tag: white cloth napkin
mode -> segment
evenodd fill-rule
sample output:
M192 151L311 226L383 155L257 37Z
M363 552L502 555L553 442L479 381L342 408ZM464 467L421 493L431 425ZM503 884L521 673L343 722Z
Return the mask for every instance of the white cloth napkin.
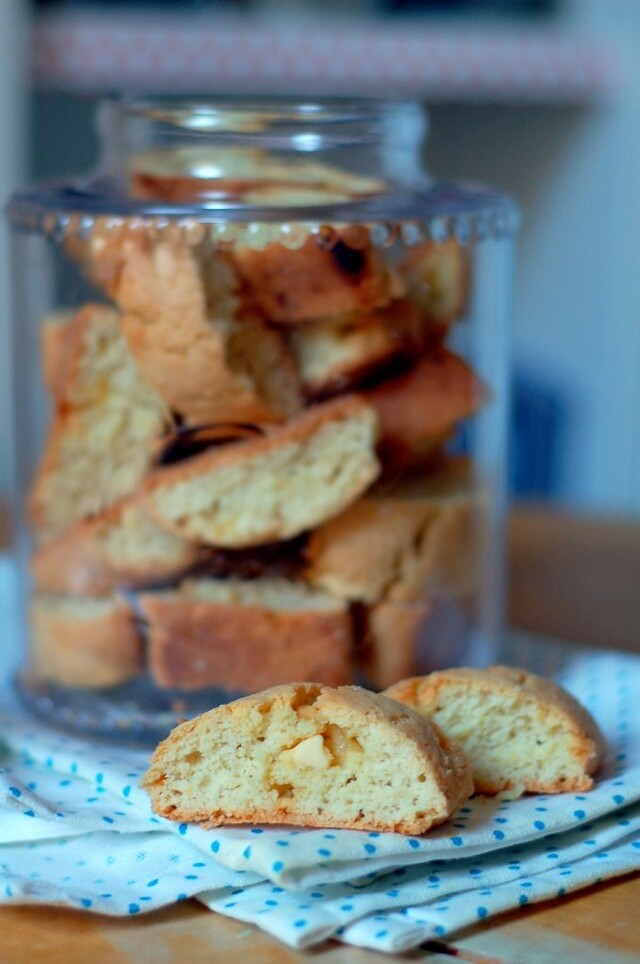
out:
M26 714L7 683L0 692L0 903L41 903L61 905L115 915L136 915L194 896L215 911L255 924L293 947L308 947L331 937L359 946L390 952L406 950L429 938L439 938L507 909L567 893L601 880L640 868L640 713L640 659L622 654L587 651L517 634L506 642L502 660L555 676L589 707L605 732L608 748L606 763L591 793L529 796L513 801L480 797L470 801L445 825L422 837L349 831L256 827L206 829L156 818L138 784L149 754L55 732Z

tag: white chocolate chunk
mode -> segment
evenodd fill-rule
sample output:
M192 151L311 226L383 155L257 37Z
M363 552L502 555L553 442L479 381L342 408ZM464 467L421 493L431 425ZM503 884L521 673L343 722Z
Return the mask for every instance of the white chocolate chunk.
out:
M297 767L310 767L320 769L327 769L331 764L333 759L331 754L324 744L322 734L317 734L302 741L290 749L283 751L280 755L280 763Z

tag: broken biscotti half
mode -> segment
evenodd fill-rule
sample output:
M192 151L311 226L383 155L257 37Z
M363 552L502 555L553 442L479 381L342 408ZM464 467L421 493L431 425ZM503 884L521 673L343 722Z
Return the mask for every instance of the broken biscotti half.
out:
M380 473L376 456L377 420L374 410L357 396L346 396L308 409L284 425L268 429L263 437L253 438L219 449L208 450L185 461L159 470L143 489L144 508L160 523L183 537L219 547L235 548L291 538L338 513L358 497Z
M171 423L171 415L165 403L141 375L127 348L121 329L121 315L105 305L89 304L74 314L53 322L54 331L44 336L44 362L54 410L49 436L30 492L30 513L38 542L49 540L77 521L97 513L134 491L149 470L153 456L153 443ZM56 377L52 372L52 354L56 361Z
M47 593L97 597L109 595L122 585L137 586L165 582L185 572L199 560L200 550L196 544L162 527L145 512L139 498L134 496L118 503L91 519L78 522L56 538L37 549L31 558L31 571L36 588Z
M592 777L602 762L605 750L604 739L591 715L573 696L551 681L521 670L504 666L494 666L484 670L463 668L446 670L401 681L385 690L386 695L412 708L438 724L450 737L461 745L471 765L476 792L492 794L507 790L549 793L590 790L593 784Z
M482 538L483 498L473 486L468 463L463 459L451 459L440 474L428 479L408 478L393 485L375 487L336 516L311 532L304 553L307 564L304 575L310 583L347 600L372 604L383 601L403 604L423 601L432 597L457 597L473 592L478 586Z
M334 686L350 682L352 678L352 632L350 615L346 603L300 582L270 577L250 580L205 578L185 581L176 588L162 592L144 593L138 597L138 606L146 627L148 665L152 677L159 686L187 690L210 686L221 686L231 692L251 692L307 675L318 682Z
M425 347L428 335L424 313L416 304L405 297L393 301L384 308L323 319L291 327L289 338L303 390L307 398L324 397L351 389L369 375L374 374L398 358L410 358Z
M156 750L141 784L149 793L155 813L175 820L202 822L209 826L244 823L290 824L314 827L337 827L419 834L448 819L472 793L471 777L463 753L434 726L410 710L386 698L355 687L328 688L312 683L290 683L223 705L177 727Z
M380 424L379 454L387 470L399 471L418 467L428 462L453 435L460 422L476 413L486 400L489 393L481 380L461 358L442 346L419 358L415 366L404 374L382 381L378 386L361 392L362 396L377 412Z

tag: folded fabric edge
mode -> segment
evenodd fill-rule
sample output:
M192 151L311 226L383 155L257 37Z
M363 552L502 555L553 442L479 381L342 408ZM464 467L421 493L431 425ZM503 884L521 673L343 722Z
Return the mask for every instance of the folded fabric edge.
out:
M197 899L212 911L252 925L264 931L294 949L303 949L317 945L334 936L340 925L334 916L314 910L313 921L309 921L301 912L293 921L286 911L281 912L265 909L263 913L250 903L238 903L228 899L230 895L222 898L210 892L201 892Z
M458 933L485 920L527 905L558 899L590 886L594 886L617 877L640 871L640 841L636 840L618 845L589 859L576 860L571 866L571 873L565 879L565 883L558 886L556 871L548 871L533 875L524 881L512 881L492 887L490 895L481 889L454 894L437 913L430 912L425 905L416 905L390 915L395 921L399 916L432 928L432 937L438 938ZM454 910L455 922L450 924L445 922L444 913ZM594 875L594 861L600 856L598 873ZM469 900L471 893L483 899L473 903ZM348 941L349 933L346 927L343 937ZM515 889L521 890L514 901ZM521 888L527 886L526 892Z
M13 906L35 905L64 908L105 915L114 918L124 918L149 914L192 898L199 898L196 885L186 885L184 893L179 894L177 898L172 896L162 897L160 892L154 896L154 902L130 901L125 912L110 900L111 894L102 897L94 895L90 898L66 892L55 885L12 874L2 874L0 878L0 906L15 905ZM225 896L233 887L229 885L207 893Z
M343 925L334 914L327 915L318 907L314 909L313 922L307 921L301 913L297 916L284 908L279 912L259 910L257 902L242 903L201 894L197 898L212 910L259 927L289 946L300 949L316 945L332 936L348 944L390 953L409 950L430 939L439 939L485 919L528 904L553 899L613 877L630 873L640 868L640 850L636 836L599 853L606 861L600 862L597 856L577 859L572 865L571 876L563 886L558 887L558 871L567 865L496 885L486 891L482 888L472 888L436 898L427 904L421 904L398 911L375 911ZM458 918L452 926L443 923L452 905L457 905ZM598 862L598 874L594 876L595 863ZM434 913L431 907L440 909Z

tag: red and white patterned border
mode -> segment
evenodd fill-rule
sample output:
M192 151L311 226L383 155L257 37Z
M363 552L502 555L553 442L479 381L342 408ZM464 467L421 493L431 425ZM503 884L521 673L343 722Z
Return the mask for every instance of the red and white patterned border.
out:
M77 12L39 17L33 31L31 74L36 86L46 89L97 92L109 90L151 92L339 94L422 97L434 100L486 100L553 103L588 103L613 98L624 82L624 59L614 43L544 30L451 30L422 21L293 20L287 23L230 16L102 15Z

